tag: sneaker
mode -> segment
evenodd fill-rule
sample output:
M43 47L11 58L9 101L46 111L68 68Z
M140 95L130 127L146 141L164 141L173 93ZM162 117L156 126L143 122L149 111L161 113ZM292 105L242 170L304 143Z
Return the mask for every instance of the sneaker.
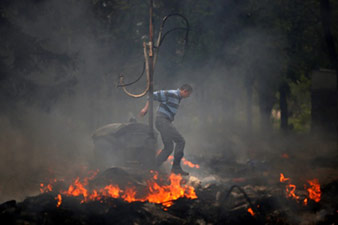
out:
M171 173L183 175L181 176L188 176L189 174L189 173L185 171L180 167L172 167L171 172Z

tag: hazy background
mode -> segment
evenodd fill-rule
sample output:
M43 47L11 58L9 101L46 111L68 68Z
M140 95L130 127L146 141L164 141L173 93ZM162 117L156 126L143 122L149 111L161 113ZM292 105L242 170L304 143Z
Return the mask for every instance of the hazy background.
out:
M127 82L134 80L142 70L143 58L142 42L148 38L148 1L88 0L47 0L11 1L1 2L1 28L0 131L0 202L13 198L20 199L37 192L39 183L47 177L71 176L86 168L93 155L92 133L98 128L109 123L127 122L130 117L137 115L147 98L135 99L129 97L116 87L120 73L124 74ZM172 12L179 12L186 16L190 23L189 47L185 50L182 41L185 32L175 32L168 36L161 47L154 77L155 89L175 89L184 83L192 84L194 91L190 98L183 100L175 120L175 125L186 139L186 156L197 159L219 157L225 160L243 163L252 158L265 160L273 155L279 155L284 152L293 151L295 142L290 141L298 138L299 133L285 137L280 134L279 125L271 123L271 112L278 104L278 86L284 81L297 84L301 77L309 84L309 71L327 64L321 52L315 49L323 43L314 41L311 51L300 56L291 51L298 48L298 41L290 38L292 34L303 42L316 31L318 24L314 22L306 34L295 28L299 33L288 32L290 20L298 22L300 15L290 19L286 16L293 13L293 5L285 6L285 14L274 14L280 5L261 1L238 1L232 0L220 1L175 1L155 0L154 19L156 33L163 17ZM248 95L252 98L252 124L249 130L247 117ZM141 92L146 85L145 77L130 89L134 92ZM173 19L166 25L166 30L182 25L181 20ZM303 57L309 55L321 58L323 62L313 63L314 59ZM293 80L285 74L299 74ZM309 98L303 104L310 110ZM309 85L304 88L309 97ZM310 14L304 9L300 14ZM308 119L301 128L308 126ZM301 26L313 22L301 22ZM305 137L302 143L308 143ZM146 123L147 119L140 119ZM313 152L302 145L309 152Z

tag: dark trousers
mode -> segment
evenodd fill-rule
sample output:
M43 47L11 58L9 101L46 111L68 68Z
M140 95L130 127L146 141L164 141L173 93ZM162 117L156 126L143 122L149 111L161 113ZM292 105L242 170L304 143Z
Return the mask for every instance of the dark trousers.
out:
M166 117L157 115L155 123L156 128L160 132L162 140L164 147L157 157L156 162L157 166L159 166L165 161L166 161L170 154L173 152L174 148L174 144L175 142L175 146L174 159L173 166L179 166L182 158L184 154L185 141L183 137L177 130L173 125L171 121Z

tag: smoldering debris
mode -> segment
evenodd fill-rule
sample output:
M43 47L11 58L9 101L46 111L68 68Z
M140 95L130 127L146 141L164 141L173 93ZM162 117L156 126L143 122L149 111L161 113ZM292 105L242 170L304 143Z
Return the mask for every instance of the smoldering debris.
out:
M28 197L22 202L17 202L13 200L5 202L0 205L0 222L7 224L147 224L333 224L338 219L337 208L338 180L332 181L321 188L321 198L319 202L309 199L306 205L296 199L287 197L285 190L285 184L278 181L274 183L263 183L250 175L246 175L242 178L250 181L249 183L220 180L219 182L196 182L200 179L182 178L181 184L192 184L198 198L192 199L182 197L172 201L172 205L168 206L162 203L150 203L146 201L135 201L127 200L122 197L106 197L90 199L84 195L71 195L59 192L56 185L49 191L33 197ZM121 168L112 168L90 179L88 186L96 187L113 182L127 185L132 183L141 187L146 183L138 174L134 174ZM115 173L126 175L117 179L113 178ZM296 194L300 195L300 190Z

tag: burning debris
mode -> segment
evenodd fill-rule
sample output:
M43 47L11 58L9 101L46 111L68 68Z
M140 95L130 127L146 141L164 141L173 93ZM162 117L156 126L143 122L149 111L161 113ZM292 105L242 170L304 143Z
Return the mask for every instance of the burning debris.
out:
M296 194L296 185L292 184L290 178L285 178L284 174L282 173L280 173L280 182L285 183L286 183L285 190L286 195L288 198L292 198L296 200L297 202L302 201L304 205L307 205L308 201L308 199L310 199L318 203L320 201L321 195L320 185L318 181L318 179L308 180L309 187L306 186L308 185L304 185L304 189L306 189L308 193L308 197L301 196Z
M252 209L253 208L248 208L248 211L253 217L255 214Z
M310 187L307 188L307 190L309 194L309 198L315 201L315 202L319 202L321 198L321 194L320 185L318 181L318 179L314 179L312 180L308 180L307 182L309 183Z
M338 192L338 182L333 182L321 188L317 180L309 180L304 190L300 191L291 183L291 179L280 173L280 181L287 186L283 189L277 181L275 185L253 183L240 185L230 182L202 183L197 178L189 177L189 179L173 174L167 175L152 171L143 179L136 174L129 173L120 168L112 168L102 172L94 171L82 178L77 177L68 186L66 180L52 179L48 182L40 184L41 195L28 198L20 204L10 200L0 205L0 221L9 224L154 224L298 224L305 216L295 222L290 221L288 214L292 213L301 215L305 212L321 215L316 217L314 224L324 224L320 221L327 221L331 222L338 218L337 203L328 203L329 196ZM308 204L303 204L305 199L309 200ZM285 190L286 197L283 195Z
M101 172L97 170L88 172L83 176L78 176L71 180L51 178L39 185L41 194L34 197L30 197L20 203L13 201L6 202L0 205L0 221L9 224L139 224L258 224L325 224L329 222L334 223L338 216L337 210L338 208L337 201L332 202L330 196L335 196L338 192L338 182L333 182L327 185L320 185L318 179L309 179L303 186L295 184L303 181L294 182L283 173L275 174L270 171L269 175L261 173L258 166L256 170L249 172L252 164L244 164L235 168L235 164L228 165L234 172L232 177L225 178L220 176L226 172L210 174L205 177L183 176L132 167L113 167ZM200 168L206 164L196 164L185 159L185 168L201 172ZM242 168L247 165L248 169Z
M42 193L46 193L54 191L58 192L57 198L57 208L62 204L62 196L72 196L81 198L81 203L92 201L102 201L106 198L119 198L127 202L145 202L161 204L165 207L169 207L173 205L173 201L181 198L196 199L197 197L194 187L188 184L183 180L181 175L170 174L167 180L160 178L158 172L154 171L150 171L152 177L145 181L146 185L133 186L131 184L123 188L118 184L109 184L99 188L90 188L89 182L95 179L98 171L95 171L90 176L82 179L78 177L70 184L66 190L62 189L58 190L54 188L54 184L60 182L55 179L50 183L46 184L42 183L40 185L40 190Z

